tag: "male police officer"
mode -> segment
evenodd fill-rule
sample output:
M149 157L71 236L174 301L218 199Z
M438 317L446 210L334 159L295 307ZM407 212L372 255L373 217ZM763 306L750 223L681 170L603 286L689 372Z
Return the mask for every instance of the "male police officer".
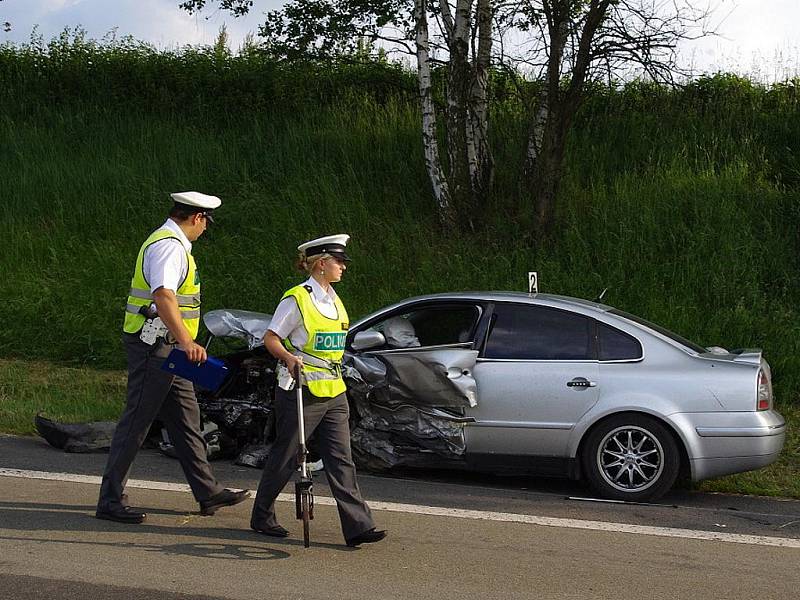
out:
M195 192L171 193L175 203L166 222L146 239L138 254L126 308L123 339L127 354L128 370L127 404L114 433L100 491L96 514L97 518L133 524L143 522L147 514L128 506L124 488L131 465L155 418L159 417L164 422L194 496L200 504L201 513L211 515L220 507L237 504L250 496L248 490L235 492L222 487L212 474L200 428L199 409L191 382L161 370L162 362L175 346L186 352L188 360L201 363L207 359L205 348L195 342L200 322L200 285L198 271L191 251L193 242L199 238L213 219L210 212L222 204L219 198Z

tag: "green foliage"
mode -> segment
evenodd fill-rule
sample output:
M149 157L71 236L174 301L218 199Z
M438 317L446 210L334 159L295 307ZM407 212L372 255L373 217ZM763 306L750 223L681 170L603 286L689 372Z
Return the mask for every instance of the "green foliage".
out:
M352 234L355 261L339 288L354 317L411 294L458 289L524 289L527 269L540 270L543 290L589 298L608 286L607 302L665 325L704 345L762 346L773 367L779 402L795 402L800 378L800 290L798 81L765 88L731 76L708 77L678 91L638 81L619 88L595 88L577 119L569 144L555 240L545 244L533 237L530 202L518 184L527 128L514 84L502 73L492 73L492 139L498 168L492 199L476 213L477 232L459 237L441 237L423 163L413 74L386 62L279 62L250 46L236 55L223 51L225 44L162 53L130 39L87 40L81 31L68 31L48 44L35 37L23 47L0 46L0 177L5 184L0 221L6 240L0 260L0 356L53 360L120 368L119 329L133 259L142 239L165 218L169 191L193 188L223 197L217 226L195 246L203 276L205 306L271 311L283 290L299 278L290 265L298 241L340 229Z
M227 31L227 27L223 24L218 33L218 35L213 46L213 52L215 61L223 63L231 57L231 52L229 46L229 37Z
M169 191L196 189L223 197L215 227L194 246L204 284L204 307L272 311L283 290L300 279L291 264L298 241L341 230L351 233L354 261L338 288L354 318L406 296L445 290L525 289L527 270L539 270L542 290L592 299L607 286L606 302L657 322L704 345L763 348L772 366L778 405L791 424L784 454L770 469L702 484L703 488L796 496L800 371L800 83L795 80L766 88L726 74L699 80L679 91L637 81L620 88L595 88L579 114L569 141L555 237L546 243L533 237L530 201L518 185L527 129L519 90L507 74L492 72L492 140L497 166L494 194L479 212L477 232L450 238L440 233L423 163L414 77L397 64L362 61L285 63L270 58L252 43L235 55L228 52L222 34L214 47L162 52L128 38L92 41L78 29L46 43L35 35L25 47L0 46L0 226L5 238L0 260L0 357L26 359L0 362L0 426L6 432L31 433L31 417L38 409L65 420L115 419L123 400L124 374L75 367L121 368L124 362L119 340L125 297L135 255L142 240L166 218ZM536 92L537 82L523 83L522 96Z
M301 108L313 111L329 104L344 101L350 94L369 95L381 104L391 98L413 98L417 90L413 76L398 65L385 62L306 62L287 64L270 57L266 52L251 44L235 55L230 54L222 32L214 46L159 52L151 46L128 37L117 38L113 33L103 42L87 39L82 29L65 29L60 36L46 43L35 32L30 42L19 47L8 44L0 46L0 101L6 110L25 114L44 106L62 105L65 112L75 103L80 110L88 100L90 105L154 113L179 113L193 116L201 120L235 118L232 112L251 111L291 113Z
M374 40L382 27L389 25L407 32L411 29L411 3L406 0L349 0L345 2L338 0L290 0L277 10L269 11L259 32L267 41L268 48L273 55L292 59L321 58L327 59L344 56L351 56L358 51L365 39Z
M235 16L242 16L248 13L253 5L253 0L217 0L220 9L229 11ZM185 0L179 4L179 7L187 11L191 14L201 11L206 5L206 0Z

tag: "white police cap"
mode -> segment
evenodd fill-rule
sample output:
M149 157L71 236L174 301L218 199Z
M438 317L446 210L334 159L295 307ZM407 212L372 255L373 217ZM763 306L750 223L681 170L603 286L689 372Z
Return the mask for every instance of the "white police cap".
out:
M326 254L349 261L350 257L346 254L345 249L350 237L348 234L337 234L319 238L302 243L298 246L298 250L305 256L313 256L321 254Z
M192 207L196 207L201 209L210 210L218 208L222 202L218 197L193 191L188 191L169 194L176 203Z

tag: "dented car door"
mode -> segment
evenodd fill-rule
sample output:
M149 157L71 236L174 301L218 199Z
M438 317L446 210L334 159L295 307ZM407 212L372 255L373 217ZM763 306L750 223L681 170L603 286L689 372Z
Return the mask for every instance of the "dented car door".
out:
M448 348L432 349L420 348L371 353L387 365L387 382L390 389L391 401L401 403L408 403L418 407L477 407L477 387L473 374L478 352L470 349Z

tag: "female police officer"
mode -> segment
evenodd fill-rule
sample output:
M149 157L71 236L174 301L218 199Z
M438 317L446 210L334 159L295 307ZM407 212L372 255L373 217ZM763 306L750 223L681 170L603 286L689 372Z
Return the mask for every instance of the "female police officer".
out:
M276 537L286 537L289 532L277 523L274 505L275 499L297 468L298 426L293 374L302 367L307 386L303 395L305 432L307 437L316 431L316 438L330 487L337 503L343 533L348 546L376 542L386 537L386 532L375 528L371 513L358 488L355 468L351 455L348 405L341 370L341 362L349 321L344 306L330 284L339 282L349 260L344 250L350 236L341 234L316 239L300 244L298 267L310 275L306 282L287 291L276 309L264 339L266 349L283 364L279 367L275 404L277 436L263 471L251 517L251 528L257 532Z

